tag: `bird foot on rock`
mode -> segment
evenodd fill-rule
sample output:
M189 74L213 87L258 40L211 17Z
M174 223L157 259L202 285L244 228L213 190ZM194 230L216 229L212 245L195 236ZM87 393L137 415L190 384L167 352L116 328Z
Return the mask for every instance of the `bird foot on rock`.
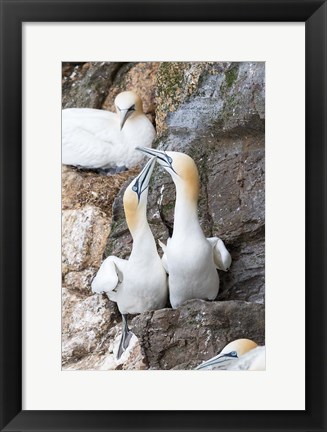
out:
M129 343L133 335L134 334L130 331L128 331L128 333L123 332L122 335L119 346L117 355L117 359L120 359L121 355L122 357L123 352L125 352L129 345Z

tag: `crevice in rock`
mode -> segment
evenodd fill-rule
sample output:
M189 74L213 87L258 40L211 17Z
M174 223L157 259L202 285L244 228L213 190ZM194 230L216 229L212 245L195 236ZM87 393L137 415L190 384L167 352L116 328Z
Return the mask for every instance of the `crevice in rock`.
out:
M160 217L162 222L166 228L168 232L170 238L173 234L173 224L169 221L166 218L164 214L162 206L158 206L158 209Z

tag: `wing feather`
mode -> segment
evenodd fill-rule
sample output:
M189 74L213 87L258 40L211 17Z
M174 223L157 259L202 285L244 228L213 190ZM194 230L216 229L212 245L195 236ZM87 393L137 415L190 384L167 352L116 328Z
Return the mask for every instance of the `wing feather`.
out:
M77 109L64 109L62 112L62 160L63 164L80 166L92 168L101 167L109 160L115 161L118 156L119 146L115 145L119 140L118 132L119 130L117 116L113 113L104 110L75 108Z
M230 254L225 246L224 242L218 237L210 237L212 238L207 238L213 249L213 258L217 269L220 270L227 271L231 265L232 259Z
M118 289L123 280L124 269L127 261L121 259L114 256L110 256L105 259L99 269L97 274L92 282L92 293L106 293L111 300L111 293L115 293Z

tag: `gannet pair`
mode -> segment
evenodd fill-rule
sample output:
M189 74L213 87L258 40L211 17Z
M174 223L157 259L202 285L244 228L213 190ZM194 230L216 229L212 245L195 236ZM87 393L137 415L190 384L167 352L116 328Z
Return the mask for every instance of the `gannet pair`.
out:
M231 257L222 240L216 237L206 239L199 223L197 212L197 204L199 193L199 177L196 165L191 157L182 153L170 151L163 151L142 147L136 148L148 156L156 157L160 165L171 175L176 187L176 200L174 214L174 227L172 237L168 239L167 247L160 242L164 252L162 259L163 264L169 276L169 292L171 307L176 308L187 300L194 299L214 300L218 294L219 286L219 277L216 269L227 271L231 264Z
M129 330L127 322L127 314L135 314L162 308L166 305L168 295L167 276L157 251L156 244L148 223L146 213L149 181L157 158L152 158L145 166L141 172L130 184L125 191L123 199L124 208L127 224L133 238L133 245L131 254L128 260L121 259L111 255L105 259L92 283L92 291L96 293L106 293L109 299L116 302L123 319L123 331L117 357L119 358L126 349L132 334Z
M223 348L223 350L216 356L204 362L195 368L197 370L203 370L234 369L259 370L265 370L265 347L260 347L253 341L249 339L238 339L231 342Z
M140 97L132 91L126 91L119 94L115 100L116 113L98 109L80 108L71 108L62 110L62 163L85 168L107 170L112 168L119 170L132 167L140 163L143 158L141 154L135 150L135 146L144 145L151 147L156 134L154 127L144 113Z

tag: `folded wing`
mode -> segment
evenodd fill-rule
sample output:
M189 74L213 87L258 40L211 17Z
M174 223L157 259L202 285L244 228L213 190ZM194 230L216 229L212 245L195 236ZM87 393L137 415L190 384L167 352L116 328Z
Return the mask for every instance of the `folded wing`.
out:
M114 256L110 256L105 259L100 268L96 276L92 282L92 293L106 293L111 300L115 301L115 296L120 285L123 281L124 268L125 268L127 261L121 259Z
M212 238L207 238L213 249L213 256L216 267L219 270L227 271L228 270L230 266L232 261L230 253L228 251L225 246L223 241L218 237L210 237Z
M116 153L121 150L119 143L119 125L115 114L107 111L94 109L71 108L62 110L62 162L65 164L93 168L102 167L108 163L108 160L112 160L114 166L114 162L117 157Z

